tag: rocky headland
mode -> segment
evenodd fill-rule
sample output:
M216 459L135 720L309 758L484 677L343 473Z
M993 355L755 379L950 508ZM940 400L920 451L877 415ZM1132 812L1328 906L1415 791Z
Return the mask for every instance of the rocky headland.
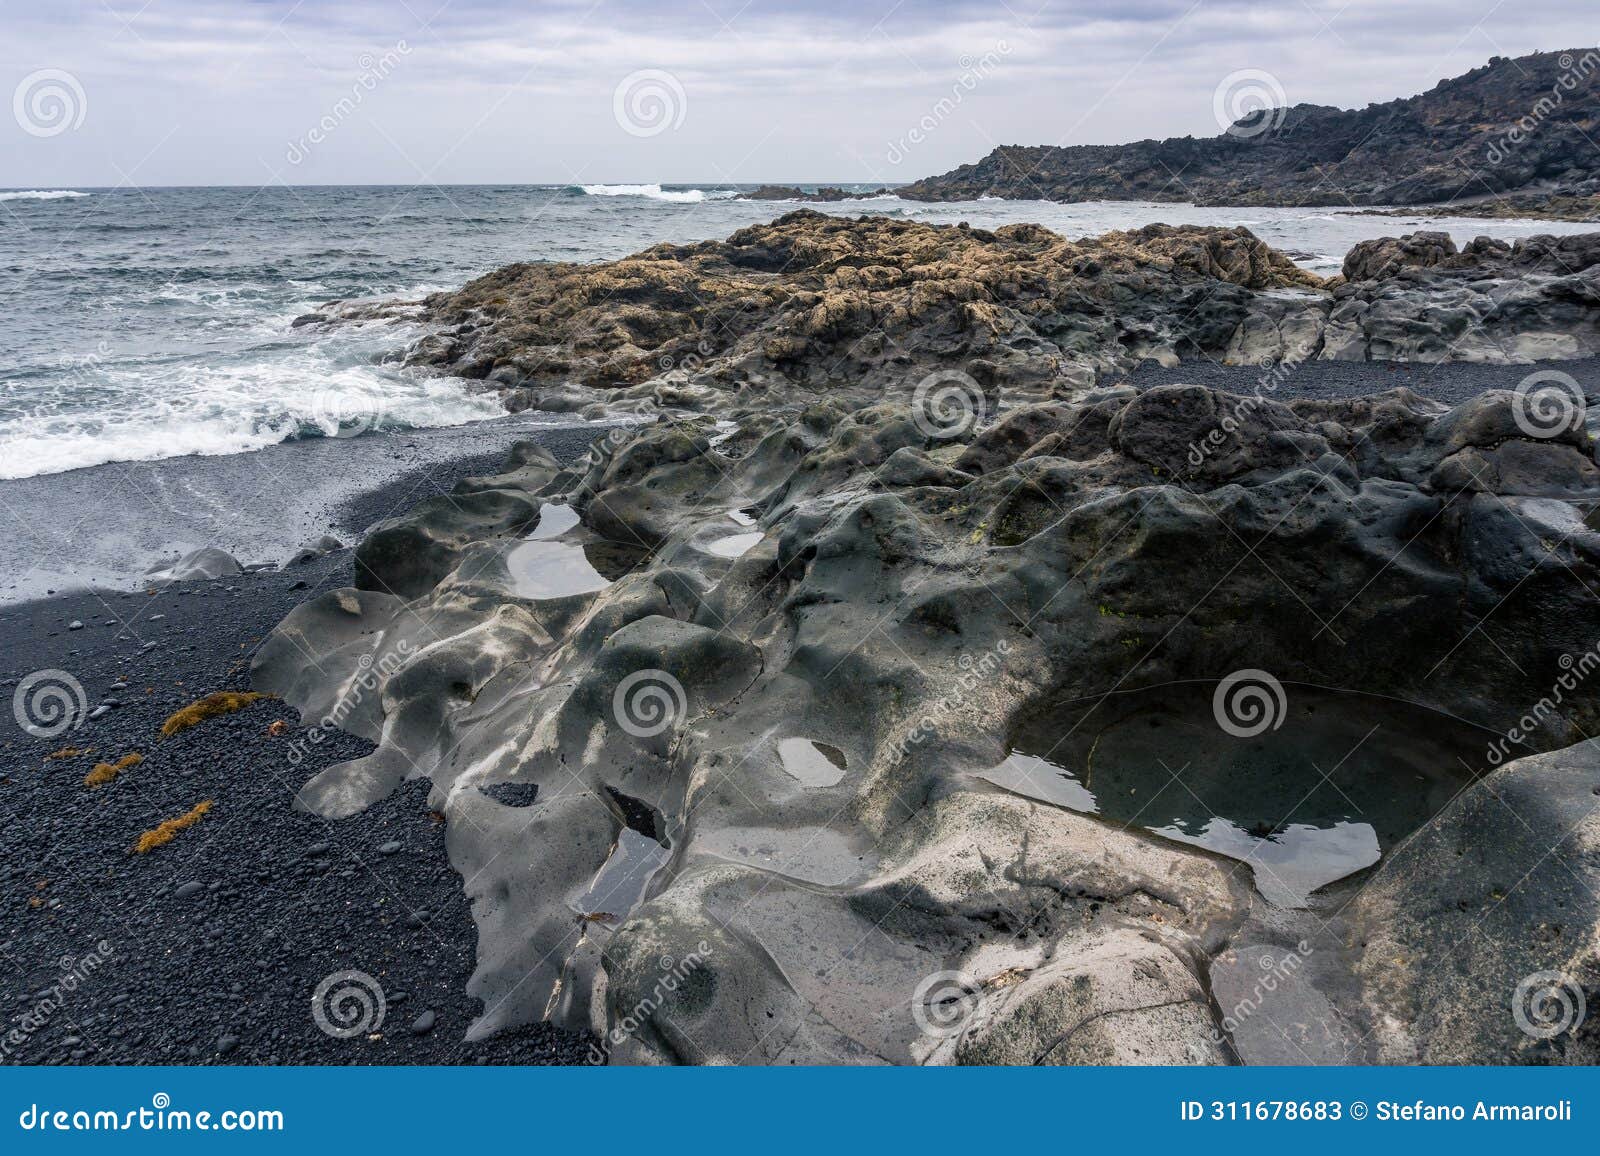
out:
M485 382L512 408L578 412L588 416L669 409L733 418L812 400L858 405L911 391L928 373L957 367L989 402L1060 399L1152 360L1168 366L1199 358L1250 365L1308 361L1483 362L1506 364L1589 356L1600 350L1600 234L1533 236L1513 245L1482 238L1459 250L1447 235L1428 232L1364 242L1351 250L1341 275L1324 282L1243 228L1159 225L1074 242L1033 224L986 230L800 210L718 241L658 246L614 263L517 263L420 303L332 305L300 324L423 317L435 330L403 354L410 363Z
M1428 233L1360 245L1326 284L1241 230L1150 228L1076 243L1027 225L989 232L796 213L711 244L657 247L611 265L514 265L421 305L439 328L407 356L551 407L634 410L656 420L605 436L576 464L521 446L503 467L376 526L355 553L356 584L300 605L257 653L253 685L376 746L306 782L297 805L328 820L354 815L422 776L478 924L475 1039L541 1020L596 1032L613 1062L832 1063L1568 1062L1600 1060L1594 1025L1545 1032L1556 994L1595 992L1600 774L1596 583L1600 583L1599 480L1581 387L1492 391L1450 407L1401 389L1325 402L1118 381L1139 362L1209 357L1293 367L1293 359L1520 362L1594 352L1600 235L1457 247ZM331 308L316 323L384 312Z
M1600 152L1593 143L1600 124L1600 49L1580 49L1501 58L1418 95L1353 110L1306 104L1252 111L1214 137L1147 140L1122 145L1002 146L978 162L895 189L901 197L936 201L969 200L983 196L1066 201L1141 200L1240 205L1420 205L1528 189L1546 200L1600 177Z
M796 186L776 185L761 185L756 189L738 194L737 199L746 200L821 203L832 203L883 196L892 193L888 187L882 187L868 191L847 190L836 186L819 186L813 191L804 190Z

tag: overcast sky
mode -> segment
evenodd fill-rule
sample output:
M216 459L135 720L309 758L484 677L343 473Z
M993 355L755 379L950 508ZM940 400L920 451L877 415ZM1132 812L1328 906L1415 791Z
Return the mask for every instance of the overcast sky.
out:
M1600 34L1596 0L990 0L980 3L873 0L522 0L0 0L0 96L10 96L10 116L0 116L0 187L303 183L901 181L947 170L1004 143L1097 143L1217 131L1217 90L1226 82L1246 101L1280 91L1288 101L1356 106L1418 92L1496 56L1595 45Z

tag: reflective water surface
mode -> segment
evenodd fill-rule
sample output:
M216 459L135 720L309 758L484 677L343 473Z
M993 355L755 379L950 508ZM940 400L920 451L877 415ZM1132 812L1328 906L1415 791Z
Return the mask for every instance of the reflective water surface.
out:
M1430 709L1372 695L1290 684L1258 734L1241 737L1224 730L1213 711L1214 682L1176 684L1048 708L1027 716L1011 735L1011 756L981 776L1008 790L1218 853L1250 866L1262 896L1283 907L1303 906L1315 890L1378 863L1384 853L1447 804L1466 782L1486 769L1490 732Z

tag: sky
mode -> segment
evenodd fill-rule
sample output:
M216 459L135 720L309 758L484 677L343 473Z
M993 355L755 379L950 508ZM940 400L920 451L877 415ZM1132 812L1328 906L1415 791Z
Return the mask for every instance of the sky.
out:
M1353 107L1415 93L1500 55L1593 46L1600 40L1600 10L1593 0L1026 0L921 3L911 0L443 0L0 0L0 98L10 96L10 116L0 115L0 188L180 185L904 181L946 171L1004 144L1085 144L1179 135L1214 136L1228 117L1265 103L1317 103Z

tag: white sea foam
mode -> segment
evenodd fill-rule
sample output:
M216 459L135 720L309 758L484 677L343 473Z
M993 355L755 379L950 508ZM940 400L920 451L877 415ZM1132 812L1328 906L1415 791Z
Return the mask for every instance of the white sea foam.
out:
M198 365L190 360L96 365L81 369L100 393L115 399L90 412L72 408L38 409L0 422L0 479L49 474L116 461L146 461L189 455L210 456L243 453L296 438L460 425L506 413L495 395L469 392L466 381L350 361L360 354L347 339L314 343L285 356L282 350L248 354L216 364Z
M360 189L329 193L313 214L276 223L241 218L231 193L215 193L214 220L153 250L117 238L146 214L146 198L95 195L107 234L77 233L84 216L44 205L87 195L76 190L0 191L10 210L38 219L19 242L25 268L69 268L76 276L0 319L0 344L18 346L0 369L0 479L46 474L112 461L246 452L293 438L380 429L455 425L500 414L500 403L479 385L398 371L391 359L424 330L387 319L335 327L292 327L293 320L329 298L362 294L413 301L494 267L506 258L505 240L494 229L453 231L454 205L442 204L438 229L422 213L385 245L375 240L370 225L393 206ZM732 201L732 189L636 183L565 187L564 201L579 225L529 210L526 193L510 190L483 212L509 230L516 251L575 260L614 259L662 240L722 237L753 220L790 211L790 206ZM1303 266L1335 273L1352 243L1395 230L1395 220L1300 209L1206 207L1171 203L907 202L892 194L812 208L845 216L862 213L987 228L1029 220L1073 238L1160 221L1229 226L1245 215L1268 244L1300 253ZM1580 223L1445 219L1437 223L1461 244L1480 233L1511 240L1535 230L1564 234L1594 227ZM188 206L195 192L149 192ZM177 210L162 214L164 229L183 219ZM82 245L88 255L60 263Z
M91 195L85 192L69 190L17 190L15 191L0 191L0 201L29 200L39 200L44 201L83 198Z
M699 203L704 201L730 199L737 195L736 190L705 190L697 188L682 190L665 190L658 184L596 184L579 186L584 193L591 196L634 196L675 203Z

